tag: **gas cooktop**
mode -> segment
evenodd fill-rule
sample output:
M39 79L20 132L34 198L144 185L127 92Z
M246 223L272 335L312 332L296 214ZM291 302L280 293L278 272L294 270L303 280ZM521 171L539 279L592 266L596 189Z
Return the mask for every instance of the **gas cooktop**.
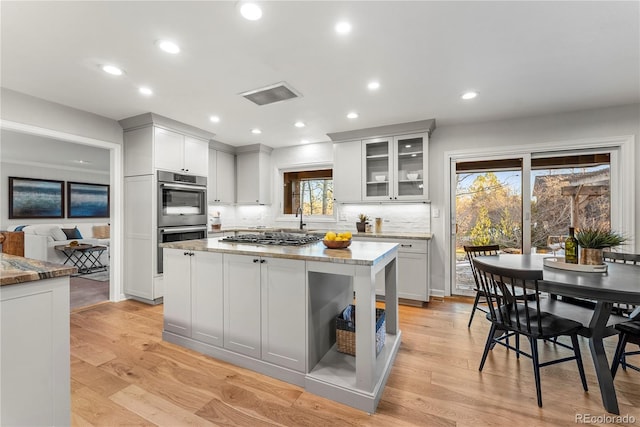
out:
M276 232L264 232L266 233L250 234L243 234L225 237L221 241L232 243L239 243L265 245L290 246L300 246L316 242L320 240L317 236L304 234Z

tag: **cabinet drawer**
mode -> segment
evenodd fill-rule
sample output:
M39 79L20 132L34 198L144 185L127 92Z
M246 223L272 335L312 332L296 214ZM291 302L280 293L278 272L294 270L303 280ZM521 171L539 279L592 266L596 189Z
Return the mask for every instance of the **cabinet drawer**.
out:
M389 237L390 238L382 237L361 237L354 235L352 240L360 241L364 241L377 242L384 241L396 243L400 244L399 252L416 253L427 254L427 240L407 239L401 239Z

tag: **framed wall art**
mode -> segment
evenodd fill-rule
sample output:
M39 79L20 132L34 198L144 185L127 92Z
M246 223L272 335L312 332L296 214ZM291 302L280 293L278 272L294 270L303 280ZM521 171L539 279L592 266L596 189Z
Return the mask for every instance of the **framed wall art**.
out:
M109 185L73 182L67 182L67 205L69 218L108 218L110 215L110 208Z
M62 181L27 178L15 177L8 177L9 191L9 219L38 218L64 218L64 182Z

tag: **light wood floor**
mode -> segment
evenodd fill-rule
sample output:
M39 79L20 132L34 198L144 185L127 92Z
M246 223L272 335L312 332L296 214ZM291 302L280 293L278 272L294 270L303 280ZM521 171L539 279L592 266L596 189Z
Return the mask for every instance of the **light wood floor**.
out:
M227 364L162 341L162 305L150 306L132 301L102 304L71 313L71 361L72 421L74 425L114 426L119 425L153 425L172 426L195 425L374 426L528 426L576 425L576 414L605 415L586 340L581 341L590 392L583 392L575 364L570 362L543 368L542 379L543 409L537 407L530 359L518 360L503 348L493 349L482 374L477 370L488 328L486 319L478 315L471 329L466 326L471 305L467 298L430 302L428 308L400 306L400 325L403 332L402 344L376 413L371 415L311 394L298 387ZM633 416L640 424L640 373L630 370L619 372L616 381L621 413ZM541 345L541 359L567 351L551 344ZM608 343L610 356L617 338L610 338Z

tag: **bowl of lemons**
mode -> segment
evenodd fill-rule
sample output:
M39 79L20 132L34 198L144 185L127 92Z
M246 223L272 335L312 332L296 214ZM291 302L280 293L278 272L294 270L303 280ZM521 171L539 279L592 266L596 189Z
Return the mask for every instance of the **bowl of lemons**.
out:
M352 233L348 231L339 233L328 231L323 238L323 242L326 247L332 249L343 249L348 247L351 243Z

